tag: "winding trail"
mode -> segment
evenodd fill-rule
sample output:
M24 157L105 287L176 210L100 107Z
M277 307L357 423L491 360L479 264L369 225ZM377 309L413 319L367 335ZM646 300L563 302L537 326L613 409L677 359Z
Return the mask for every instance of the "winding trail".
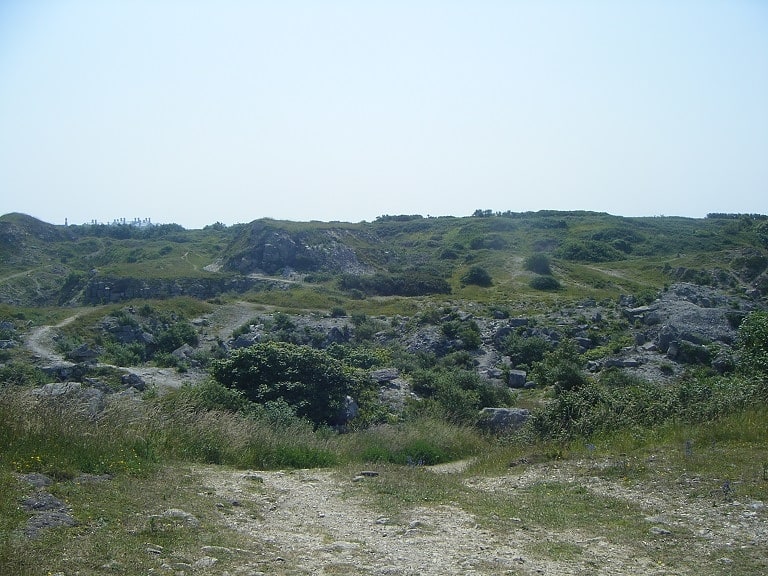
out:
M164 368L148 366L137 366L125 367L102 363L97 363L94 367L116 369L135 374L142 378L146 385L155 387L161 392L166 389L173 388L178 388L185 384L193 384L201 382L207 378L207 374L200 370L191 369L181 374L174 368ZM70 324L87 311L81 310L57 324L39 326L32 329L25 339L25 346L43 363L65 366L74 366L75 364L56 351L54 339L56 330ZM89 313L94 309L88 308Z
M83 312L81 311L67 318L55 325L47 325L35 327L26 337L25 344L30 351L41 359L48 362L63 363L69 363L62 355L55 351L54 339L54 330L66 326L76 320Z

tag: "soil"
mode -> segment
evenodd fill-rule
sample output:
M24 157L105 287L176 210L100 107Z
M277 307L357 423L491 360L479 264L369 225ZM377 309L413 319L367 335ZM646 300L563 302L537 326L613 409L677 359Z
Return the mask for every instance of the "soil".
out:
M288 472L254 472L230 471L215 467L199 468L204 484L219 500L236 504L222 517L227 526L276 551L274 555L245 562L238 573L314 574L437 575L545 574L557 576L580 574L628 574L652 576L699 573L699 567L712 563L727 573L733 554L748 553L768 569L768 552L764 547L768 533L768 515L762 502L690 500L684 488L651 494L646 486L633 487L584 474L595 462L572 461L558 464L538 464L497 477L466 477L465 484L473 490L515 497L515 492L539 482L575 482L599 497L619 498L640 507L648 531L644 540L623 545L600 534L599 530L541 528L518 518L519 527L507 532L483 527L457 505L417 506L398 518L384 517L352 488L353 483L374 481L365 477L343 477L339 471L303 470ZM652 560L652 551L677 538L684 540L684 555L671 565ZM561 558L545 552L548 543L579 551ZM462 471L463 463L424 469L426 473L454 473Z

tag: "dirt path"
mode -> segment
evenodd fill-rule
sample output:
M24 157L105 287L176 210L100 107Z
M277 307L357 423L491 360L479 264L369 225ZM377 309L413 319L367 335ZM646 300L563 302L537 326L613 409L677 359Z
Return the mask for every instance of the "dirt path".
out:
M81 314L80 312L69 317L57 324L53 326L48 325L35 327L27 336L25 343L32 353L45 361L51 362L62 363L67 362L63 356L55 351L54 339L55 329L63 327L75 321Z
M340 479L337 473L329 471L261 472L253 474L204 469L204 481L220 498L248 504L234 509L236 513L228 518L227 524L250 538L269 544L279 551L279 555L266 560L261 570L283 574L370 574L414 576L423 575L490 574L505 566L518 564L519 552L514 545L492 550L489 542L490 534L478 528L475 520L454 506L419 507L410 511L404 520L397 521L382 515L349 494L353 479ZM262 480L254 485L255 475Z
M182 373L173 368L164 368L143 366L123 367L100 363L95 366L113 368L136 374L141 377L148 386L155 387L160 391L171 388L177 388L187 383L193 384L203 381L207 376L203 371L191 369ZM56 329L66 326L76 320L84 312L80 311L55 325L46 325L36 327L30 331L25 340L26 347L44 363L67 365L75 365L56 351L54 340Z
M515 499L521 491L539 482L575 483L587 489L597 501L602 498L619 499L640 507L639 523L646 535L638 541L609 537L598 528L556 529L513 518L513 528L482 524L458 505L416 506L392 519L376 511L355 483L376 481L368 478L358 479L330 470L301 470L289 472L243 472L211 467L198 468L204 486L219 500L236 504L222 522L254 542L277 552L241 567L244 573L290 574L457 575L471 576L505 574L566 576L579 574L660 576L701 574L697 567L708 566L707 574L729 573L730 556L748 553L768 567L768 552L763 549L768 533L767 511L762 503L733 501L714 506L708 499L691 500L684 489L660 492L584 475L585 462L533 465L522 471L512 471L499 477L465 477L465 483L472 491ZM462 465L425 469L425 474L461 473ZM674 566L659 561L657 550L669 546Z

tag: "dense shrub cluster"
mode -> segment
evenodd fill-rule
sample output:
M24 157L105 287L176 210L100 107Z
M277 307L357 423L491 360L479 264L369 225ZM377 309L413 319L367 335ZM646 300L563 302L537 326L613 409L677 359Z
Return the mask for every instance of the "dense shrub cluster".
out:
M514 332L504 338L500 343L499 347L503 355L509 356L514 366L522 368L530 368L536 363L542 360L547 353L551 350L551 346L548 341L541 337L537 336L524 337Z
M532 278L529 283L530 286L535 289L545 291L552 291L559 290L561 286L560 282L555 278L551 276L546 276L540 275Z
M281 401L292 407L298 417L307 419L316 424L334 424L338 422L347 395L357 395L369 384L363 375L324 351L305 346L281 342L266 342L236 350L226 359L214 361L211 370L213 377L223 385L243 391L247 399L258 404Z
M386 274L380 273L369 276L364 276L345 274L339 281L339 288L349 291L357 290L367 295L390 296L416 296L434 294L447 294L451 292L450 286L445 279L434 274L415 271L410 271L397 274Z
M625 253L615 248L610 244L604 241L589 239L582 240L568 240L557 250L557 256L566 260L595 263L621 260L626 257Z
M768 312L753 312L744 319L739 329L738 338L738 346L741 363L741 371L746 374L761 375L764 379L768 374Z
M456 424L472 425L476 423L479 410L484 407L495 406L510 406L513 401L512 393L507 387L497 386L481 379L475 371L456 367L443 368L417 371L413 376L413 391L423 398L422 402L414 406L417 410Z

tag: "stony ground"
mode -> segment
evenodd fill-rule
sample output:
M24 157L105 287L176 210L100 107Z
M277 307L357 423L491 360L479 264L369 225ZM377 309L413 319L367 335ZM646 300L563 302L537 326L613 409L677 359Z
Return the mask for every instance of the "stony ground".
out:
M236 574L307 574L438 575L545 574L551 575L602 574L664 575L673 574L730 573L734 555L747 554L768 568L768 516L763 502L733 500L716 502L710 499L689 500L682 485L678 491L652 492L645 486L631 487L584 474L586 462L533 465L498 477L466 477L464 483L472 490L513 497L538 482L579 483L596 498L618 498L639 507L645 538L631 542L609 538L589 529L550 529L517 517L511 520L518 528L500 530L483 524L456 505L416 506L395 518L385 516L365 498L365 490L353 490L354 483L376 482L376 478L339 475L339 471L319 470L280 472L229 471L214 467L199 468L203 484L217 502L235 503L221 521L256 543L268 544L274 555L244 560ZM660 563L654 550L665 545L679 551L672 562ZM425 474L451 473L454 469L424 469ZM556 552L565 546L568 554Z

